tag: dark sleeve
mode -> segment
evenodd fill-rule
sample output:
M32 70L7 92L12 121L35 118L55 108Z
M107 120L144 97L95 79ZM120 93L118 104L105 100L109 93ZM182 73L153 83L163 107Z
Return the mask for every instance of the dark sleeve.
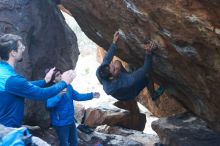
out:
M117 92L122 88L124 87L122 86L126 86L127 88L128 83L125 79L124 81L120 79L115 79L117 80L109 81L103 81L103 88L106 93L106 94L111 95L115 94ZM126 81L126 83L122 83L125 81Z
M122 64L121 72L123 72L128 73L128 72L124 67Z
M91 100L93 97L93 93L86 93L82 94L77 92L77 91L73 89L71 85L67 87L69 88L68 89L72 94L72 99L78 101L82 101Z
M152 54L149 54L145 56L145 58L144 65L142 67L135 71L131 73L130 72L130 77L128 79L128 83L126 84L130 85L134 84L138 81L142 79L143 79L143 77L150 73L152 70L152 61L153 63L152 56L153 58Z
M36 86L41 87L45 87L46 83L45 80L38 80L34 81L30 81L30 83Z
M107 64L110 64L113 58L116 53L117 45L113 43L112 43L110 47L103 60L102 64L98 67L96 71L96 75L100 83L102 84L102 79L100 77L99 72L100 66Z
M54 0L57 5L60 4L61 4L61 0Z
M46 100L51 97L56 95L65 88L66 88L67 85L66 84L64 81L62 81L47 88L41 88L32 84L29 82L24 78L20 76L13 76L8 79L5 86L5 90L10 93L21 97L37 100Z
M113 43L112 43L110 47L103 60L102 65L106 64L110 64L110 62L111 62L113 58L116 53L117 45Z
M99 74L99 71L100 67L98 67L97 71L96 69L96 74L97 78L101 84L103 84L102 80Z

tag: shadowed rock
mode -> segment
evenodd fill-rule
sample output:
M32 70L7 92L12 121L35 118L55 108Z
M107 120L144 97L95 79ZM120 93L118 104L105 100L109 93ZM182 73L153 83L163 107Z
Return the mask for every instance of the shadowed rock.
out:
M216 133L212 130L207 127L207 123L204 121L188 113L184 113L186 114L183 114L167 118L162 118L152 123L152 128L156 131L160 138L161 142L167 146L220 146L220 135Z

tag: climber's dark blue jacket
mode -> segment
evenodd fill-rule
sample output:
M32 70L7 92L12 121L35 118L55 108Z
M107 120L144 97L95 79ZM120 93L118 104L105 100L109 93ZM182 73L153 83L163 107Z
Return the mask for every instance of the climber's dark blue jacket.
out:
M145 57L144 64L142 67L131 73L129 73L125 71L120 71L120 72L117 78L113 80L106 80L101 78L99 74L99 70L102 65L109 65L111 62L115 54L116 54L117 48L116 44L112 43L108 51L103 60L102 64L98 68L96 72L96 75L98 79L103 86L103 90L109 95L110 95L119 100L130 100L135 98L144 87L148 85L148 80L149 82L147 75L151 70L152 68L152 55L150 54L146 54Z
M51 97L56 95L65 88L67 87L66 82L62 81L55 85L48 88L40 88L46 85L44 80L35 81L31 82L28 81L23 77L17 74L14 70L8 63L0 61L0 124L2 124L8 127L20 127L22 123L24 112L24 98L27 98L37 100L46 100Z
M64 126L72 124L74 121L74 111L73 100L79 101L83 101L92 99L93 98L93 94L92 93L82 94L79 93L73 89L71 85L68 85L67 87L67 91L66 93L62 95L61 93L57 95L52 98L49 98L47 101L47 107L51 109L51 124L54 126Z

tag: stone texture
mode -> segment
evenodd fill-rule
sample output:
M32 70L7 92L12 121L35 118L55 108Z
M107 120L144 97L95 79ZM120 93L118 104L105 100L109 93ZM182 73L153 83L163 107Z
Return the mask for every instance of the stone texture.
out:
M172 98L165 93L155 102L153 101L152 100L147 90L148 89L145 89L138 95L137 100L149 110L154 116L161 117L165 117L181 113L185 112L186 110L182 105L173 98ZM155 87L158 87L156 84Z
M147 134L142 132L129 129L122 128L118 127L112 127L105 125L101 125L103 126L98 126L96 129L97 132L105 133L106 134L111 134L120 135L133 140L137 141L141 143L145 146L151 146L155 143L159 142L159 137L156 135L151 134Z
M86 110L84 106L78 102L79 103L74 102L74 117L77 122L78 123L82 123L83 121L84 115L85 117Z
M143 133L143 132L133 130L129 129L127 129L119 127L112 127L105 125L101 125L103 126L99 126L94 130L97 132L98 132L111 135L119 135L124 137L128 139L129 140L133 140L141 143L145 146L153 146L154 143L159 142L159 139L157 135Z
M188 113L183 113L185 114L182 114L167 118L162 118L152 123L152 128L156 131L159 136L162 143L166 146L220 146L220 135L216 133L212 130L207 127L207 123L204 121Z
M140 66L143 62L144 52L142 41L146 35L162 46L156 53L154 63L154 72L153 76L158 83L167 87L166 93L180 102L188 109L208 122L210 127L220 131L220 112L219 108L220 100L220 93L219 89L220 83L220 50L219 30L220 24L220 1L196 0L165 0L167 1L156 0L92 0L88 2L87 0L63 0L63 4L70 10L84 32L94 41L99 45L107 50L111 42L114 31L120 28L123 34L119 43L119 50L117 55L126 62Z
M125 117L123 124L120 124L119 122L118 126L120 126L131 129L142 131L144 130L146 121L146 115L142 113L140 113L139 108L136 101L134 100L130 100L132 101L119 101L113 104L116 106L122 109L128 110L129 111L129 115Z
M66 24L62 15L52 0L1 0L0 5L0 33L11 33L16 34L22 36L23 39L26 46L26 50L24 54L24 61L17 66L17 71L29 79L42 79L45 74L44 72L46 68L50 68L55 66L64 70L71 69L75 67L78 57L79 53L78 49L76 36ZM48 116L44 103L40 102L32 102L28 101L28 105L26 111L28 111L26 115L26 122L33 125L47 126L49 125Z
M116 146L120 145L125 146L129 145L132 146L153 146L154 143L159 142L159 139L157 135L150 134L146 134L142 132L134 130L117 127L114 126L112 127L106 125L102 125L95 128L89 128L93 130L93 132L89 134L87 134L79 130L78 129L78 134L79 146L98 146L96 145L101 144L104 146ZM38 136L42 139L46 141L53 146L59 146L59 142L56 133L54 129L50 128L46 130L45 129L35 128L32 127L31 133L36 136Z
M136 101L134 100L131 100L127 101L118 101L114 103L115 106L119 108L127 110L131 113L135 113L133 114L138 113L140 112L139 109L139 108Z
M149 144L153 143L154 141L158 141L158 137L156 136L144 134L138 131L131 130L119 128L120 127L111 127L104 125L102 126L97 127L93 133L89 134L84 133L78 130L79 140L79 146L89 146L93 145L96 146L100 145L107 146L144 146L146 143ZM147 140L140 140L140 138L146 137L149 136ZM147 146L151 146L153 145L149 145ZM139 140L138 138L139 136Z
M32 134L37 137L39 137L48 143L53 146L59 146L59 141L57 135L55 131L56 130L51 127L47 129L43 129L38 126L31 126L33 127L28 126L29 131L30 129L31 134ZM42 146L44 146L43 144Z
M103 105L96 108L88 108L86 111L84 123L87 125L91 126L89 127L94 127L99 125L103 125L106 124L110 126L121 126L127 128L143 131L145 126L146 121L146 117L144 114L138 113L137 112L133 113L129 111L121 109L111 105Z

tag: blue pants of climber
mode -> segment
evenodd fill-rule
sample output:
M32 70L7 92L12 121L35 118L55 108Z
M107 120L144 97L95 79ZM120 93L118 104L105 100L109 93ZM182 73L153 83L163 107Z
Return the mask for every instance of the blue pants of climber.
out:
M78 141L77 130L74 122L73 124L72 124L65 126L54 126L54 127L56 131L60 142L60 146L78 146Z

